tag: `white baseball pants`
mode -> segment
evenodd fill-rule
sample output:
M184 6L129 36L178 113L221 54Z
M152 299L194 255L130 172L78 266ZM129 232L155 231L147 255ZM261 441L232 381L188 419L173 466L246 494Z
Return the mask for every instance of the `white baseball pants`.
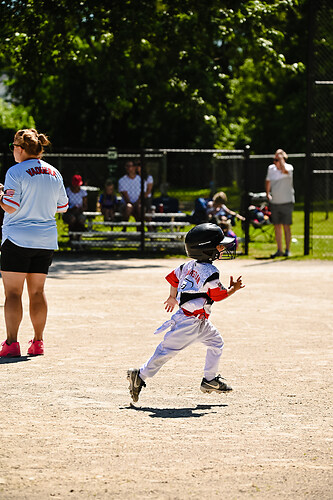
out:
M164 323L155 333L162 331L171 326L171 329L165 335L163 340L157 347L153 355L140 369L140 377L144 380L149 377L153 377L165 363L179 352L195 342L200 342L207 346L207 350L204 369L204 377L208 380L212 380L217 374L219 362L223 349L224 342L220 334L210 321L206 319L200 319L194 316L186 316L180 308L171 318L172 319Z

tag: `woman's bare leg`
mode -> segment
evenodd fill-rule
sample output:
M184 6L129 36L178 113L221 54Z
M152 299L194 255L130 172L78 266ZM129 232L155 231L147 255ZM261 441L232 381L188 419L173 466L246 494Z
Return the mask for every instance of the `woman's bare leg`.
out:
M24 284L26 277L26 273L22 273L2 271L2 279L4 288L5 296L4 312L7 335L7 345L17 341L19 327L22 320L23 313L22 302L22 296Z
M47 316L47 302L44 290L45 281L47 276L46 274L32 273L27 273L27 283L29 298L29 307L30 317L34 330L34 341L43 340L43 334L46 322Z
M282 224L276 224L275 226L274 224L275 233L275 237L277 245L278 251L282 253L283 252L282 245Z
M289 225L284 225L284 233L285 237L286 249L288 251L290 250L291 236L291 226Z

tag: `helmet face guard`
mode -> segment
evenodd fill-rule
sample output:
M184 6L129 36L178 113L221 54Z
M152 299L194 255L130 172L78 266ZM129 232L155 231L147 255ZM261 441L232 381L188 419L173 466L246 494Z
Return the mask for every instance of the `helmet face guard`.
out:
M205 224L200 224L191 229L187 234L185 240L185 246L187 255L191 258L199 261L206 262L217 260L227 260L235 258L236 250L236 243L234 238L225 237L221 228L215 224L209 223L203 223ZM216 247L219 245L223 245L223 250L219 251Z
M235 259L236 255L236 242L234 238L228 238L233 240L231 243L225 244L222 241L221 243L224 247L225 248L221 251L217 253L219 253L219 255L216 260L230 260Z

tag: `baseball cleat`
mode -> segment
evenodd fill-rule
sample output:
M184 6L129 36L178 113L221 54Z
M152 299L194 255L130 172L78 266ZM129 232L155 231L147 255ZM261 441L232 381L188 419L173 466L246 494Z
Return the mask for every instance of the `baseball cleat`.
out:
M204 393L210 393L214 391L218 393L227 392L232 391L232 388L229 386L227 384L221 376L220 374L213 379L209 381L208 382L206 378L203 378L201 383L200 390Z
M140 378L139 373L140 373L139 369L129 369L127 372L127 380L128 378L130 384L129 386L129 390L132 398L134 402L137 402L139 398L140 390L141 392L142 387L146 387L146 383Z
M27 353L30 356L44 355L44 345L42 340L40 341L36 341L30 340L29 342L30 346Z
M9 345L5 341L1 343L0 357L9 357L7 358L14 357L20 357L21 355L19 342L14 342Z

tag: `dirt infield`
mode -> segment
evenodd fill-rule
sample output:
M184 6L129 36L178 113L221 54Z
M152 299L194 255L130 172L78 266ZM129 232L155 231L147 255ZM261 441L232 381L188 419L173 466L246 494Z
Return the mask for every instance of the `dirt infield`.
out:
M229 275L242 275L247 287L225 301L213 306L212 320L222 333L225 343L220 372L235 389L229 395L203 394L199 391L205 353L203 346L197 344L184 351L163 367L142 392L137 408L131 408L126 377L127 368L138 366L150 356L161 337L154 336L153 331L169 316L162 307L169 289L164 277L181 259L141 260L137 259L117 260L58 257L52 267L47 284L49 314L45 341L47 354L43 357L0 360L1 396L0 499L149 499L331 499L333 487L332 475L332 402L331 351L333 323L332 293L333 263L314 261L256 261L244 259L219 264L222 280L227 286ZM20 332L21 349L25 355L28 340L32 337L25 291L24 298L25 315ZM2 286L0 303L4 304Z

